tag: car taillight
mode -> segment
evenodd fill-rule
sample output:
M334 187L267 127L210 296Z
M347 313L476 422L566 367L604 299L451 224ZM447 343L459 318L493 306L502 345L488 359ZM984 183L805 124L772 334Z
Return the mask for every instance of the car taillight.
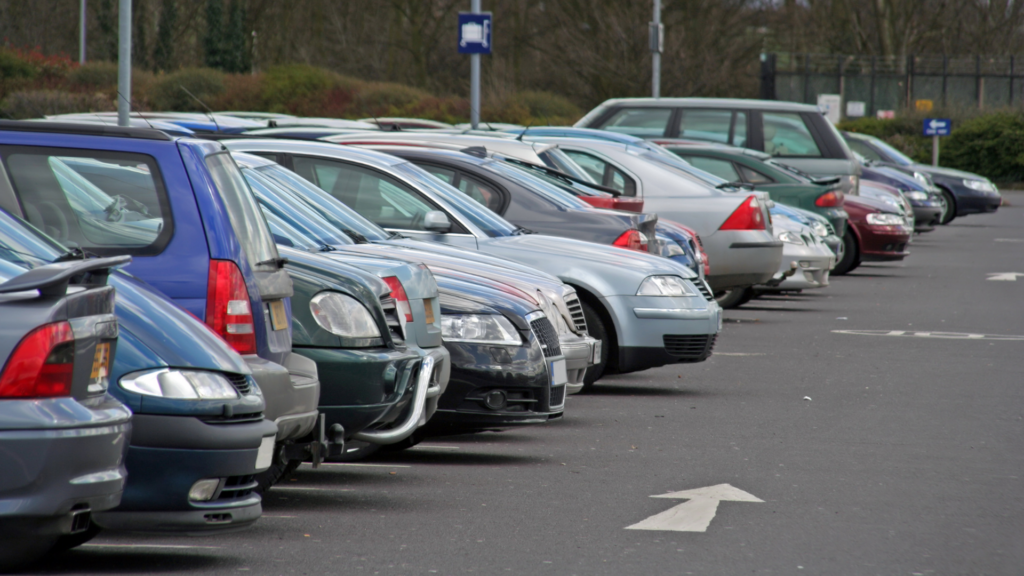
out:
M399 312L403 314L406 322L412 322L413 318L408 297L399 279L394 276L383 278L383 281L391 288L392 296L396 302Z
M637 230L628 230L621 235L613 242L613 246L633 250L648 252L648 240L646 236Z
M818 197L815 201L815 205L819 207L834 207L841 206L844 202L844 194L840 191L830 191Z
M71 392L75 353L74 336L70 325L66 320L38 327L23 338L8 359L0 378L0 398L35 398L69 396Z
M756 196L751 195L738 207L720 227L720 230L766 230L765 220L759 203Z
M243 277L238 267L234 262L225 260L211 260L209 271L206 316L206 323L236 351L241 354L255 354L257 350L253 316L248 293Z

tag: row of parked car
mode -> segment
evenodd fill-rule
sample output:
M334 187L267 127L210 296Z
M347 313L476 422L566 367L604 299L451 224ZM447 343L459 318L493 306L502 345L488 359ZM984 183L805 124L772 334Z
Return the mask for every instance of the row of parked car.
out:
M538 424L564 416L567 396L595 385L603 376L708 359L722 327L722 307L738 306L763 293L821 288L862 261L904 259L912 236L959 215L998 208L998 191L985 179L916 165L879 141L838 133L812 106L736 100L634 99L607 101L573 127L499 127L478 131L413 119L336 120L253 113L135 113L131 127L116 127L110 115L83 114L0 124L0 357L0 567L10 567L87 542L102 530L207 533L243 528L261 517L260 495L304 462L360 460L377 451L406 449L430 437Z

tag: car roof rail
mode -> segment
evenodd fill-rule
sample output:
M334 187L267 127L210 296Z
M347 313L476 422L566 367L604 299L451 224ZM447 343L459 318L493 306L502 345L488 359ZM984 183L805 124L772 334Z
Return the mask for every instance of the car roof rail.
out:
M75 134L114 137L169 141L174 139L162 131L150 128L125 127L96 124L61 122L13 120L0 120L0 131L39 132L65 134Z

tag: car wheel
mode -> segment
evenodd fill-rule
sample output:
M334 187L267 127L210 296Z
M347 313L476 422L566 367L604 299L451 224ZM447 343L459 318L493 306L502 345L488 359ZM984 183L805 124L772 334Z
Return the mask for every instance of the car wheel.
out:
M725 291L716 295L715 299L721 308L726 309L735 309L750 301L753 297L753 291L750 287L746 287Z
M941 193L944 201L944 210L939 219L940 224L945 225L952 221L956 216L956 204L955 199L949 191L945 189L941 189Z
M588 368L584 377L583 390L586 391L592 388L595 382L602 377L607 367L611 344L608 333L600 316L590 305L585 302L581 302L582 308L584 314L588 332L591 337L601 341L601 354L600 361L596 364Z
M52 549L53 552L63 552L80 546L88 542L97 536L102 530L97 524L91 523L89 527L85 531L74 534L60 536Z
M846 230L843 240L845 249L842 257L832 270L830 275L844 275L857 267L860 263L859 254L856 238L850 230Z
M297 469L302 464L301 460L296 459L283 462L274 462L270 468L256 476L258 486L255 491L263 496L272 486L280 482Z

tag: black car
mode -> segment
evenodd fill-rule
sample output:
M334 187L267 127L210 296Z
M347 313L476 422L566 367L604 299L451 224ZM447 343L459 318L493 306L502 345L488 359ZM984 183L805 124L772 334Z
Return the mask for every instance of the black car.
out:
M848 132L843 132L844 138L853 151L872 161L898 170L921 180L931 180L940 189L948 207L941 219L941 224L946 224L958 216L980 213L994 212L1001 206L1002 198L995 184L983 176L959 170L944 168L916 162L880 139L867 135Z
M540 234L570 238L648 252L647 243L655 238L656 215L595 208L570 193L531 173L528 168L496 158L454 151L398 146L376 148L412 162L440 179L457 188L514 224Z

